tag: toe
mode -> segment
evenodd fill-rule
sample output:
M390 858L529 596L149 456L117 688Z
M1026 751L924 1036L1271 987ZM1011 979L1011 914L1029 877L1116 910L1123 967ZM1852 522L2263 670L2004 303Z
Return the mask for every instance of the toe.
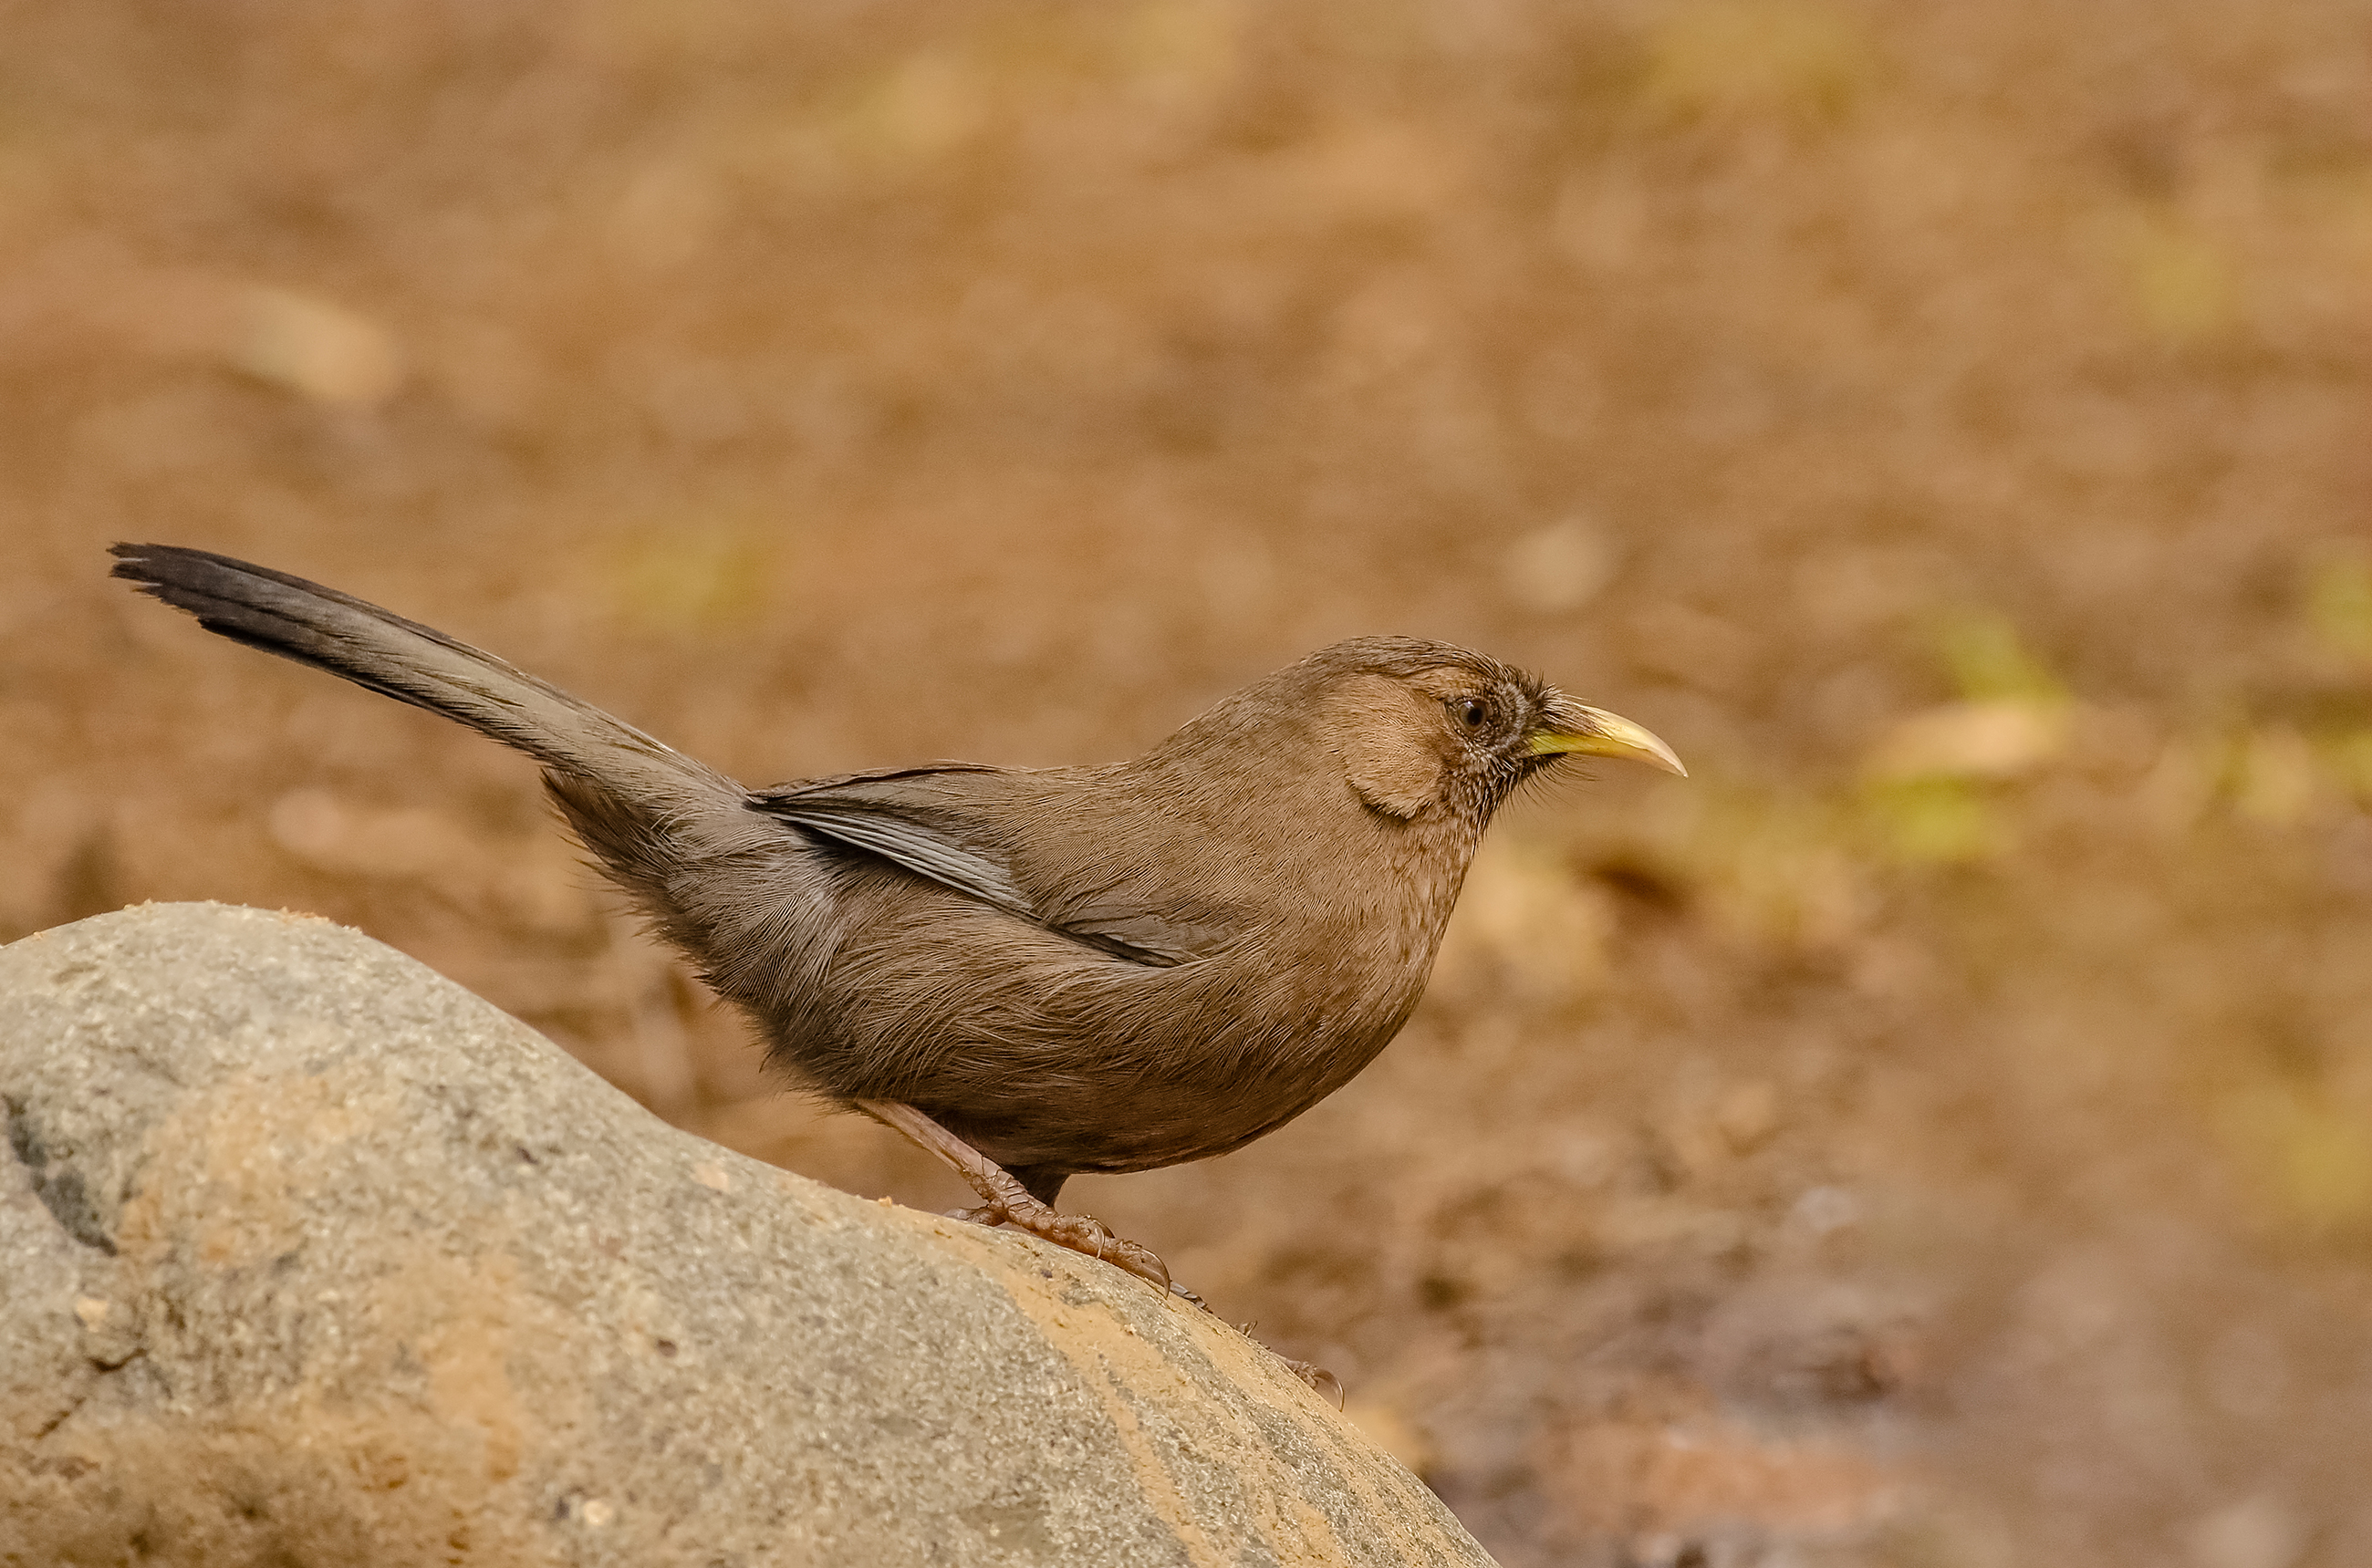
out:
M1143 1278L1165 1291L1171 1290L1171 1280L1166 1266L1155 1253L1138 1244L1120 1237L1110 1237L1102 1255L1104 1260Z
M1007 1215L1011 1220L1049 1241L1088 1255L1134 1273L1165 1290L1169 1288L1169 1275L1158 1257L1142 1246L1114 1235L1106 1225L1090 1215L1064 1215L1046 1210L1033 1214Z
M989 1204L973 1208L945 1211L944 1217L991 1227L1002 1225L1007 1223L1009 1216L1001 1205Z

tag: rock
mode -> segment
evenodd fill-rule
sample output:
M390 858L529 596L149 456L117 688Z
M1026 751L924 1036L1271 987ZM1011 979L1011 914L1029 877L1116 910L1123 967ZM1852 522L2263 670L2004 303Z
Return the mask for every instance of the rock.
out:
M1020 1237L853 1198L669 1129L520 1024L383 945L316 919L205 904L120 911L0 948L0 1078L11 1152L0 1179L0 1563L749 1565L1487 1563L1487 1558L1428 1491L1249 1340L1116 1270Z

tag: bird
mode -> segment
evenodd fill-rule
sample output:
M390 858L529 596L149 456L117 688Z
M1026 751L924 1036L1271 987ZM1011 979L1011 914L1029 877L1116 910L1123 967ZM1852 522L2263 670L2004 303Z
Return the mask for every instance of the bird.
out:
M1023 768L941 761L750 788L488 652L308 579L192 548L119 542L111 575L195 617L203 628L459 722L532 758L564 822L640 912L755 1027L770 1066L792 1086L884 1122L949 1166L981 1200L959 1217L1023 1230L1173 1288L1157 1254L1055 1202L1071 1175L1141 1171L1227 1154L1285 1125L1363 1071L1412 1016L1484 827L1517 787L1569 758L1630 759L1685 776L1673 749L1646 729L1494 659L1444 642L1366 636L1321 649L1227 697L1132 760L1107 765Z

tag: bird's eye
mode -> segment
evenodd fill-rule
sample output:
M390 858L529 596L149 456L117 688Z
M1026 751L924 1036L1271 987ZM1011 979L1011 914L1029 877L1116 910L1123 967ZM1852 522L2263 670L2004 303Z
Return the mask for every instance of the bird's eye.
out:
M1459 714L1461 722L1470 729L1480 729L1489 716L1485 706L1480 700L1469 699L1460 706Z

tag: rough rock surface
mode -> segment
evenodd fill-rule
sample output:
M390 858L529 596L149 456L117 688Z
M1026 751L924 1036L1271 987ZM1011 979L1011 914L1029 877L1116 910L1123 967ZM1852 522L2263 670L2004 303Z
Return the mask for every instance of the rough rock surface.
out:
M0 1081L12 1157L0 1163L0 1563L579 1563L724 1565L1483 1563L1488 1560L1428 1492L1254 1344L1116 1270L1022 1238L849 1197L670 1130L521 1025L393 950L323 921L221 906L174 904L110 913L0 948Z

